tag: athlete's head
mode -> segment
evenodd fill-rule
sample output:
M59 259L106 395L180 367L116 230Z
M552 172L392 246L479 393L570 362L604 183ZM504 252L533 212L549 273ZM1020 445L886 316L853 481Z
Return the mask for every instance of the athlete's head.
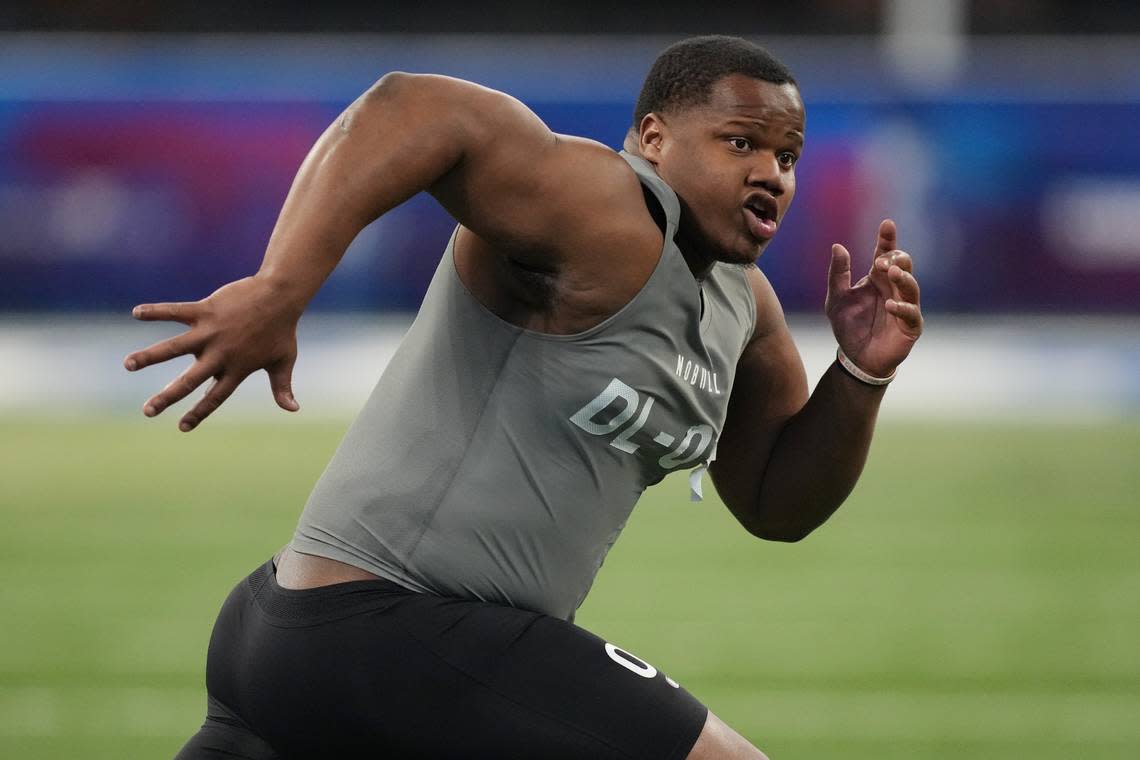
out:
M680 234L688 255L738 263L753 262L772 237L795 192L795 166L803 147L805 115L797 84L788 69L763 48L737 37L709 36L686 39L666 49L653 64L638 99L631 139L639 153L656 166L659 175L678 193L684 212Z

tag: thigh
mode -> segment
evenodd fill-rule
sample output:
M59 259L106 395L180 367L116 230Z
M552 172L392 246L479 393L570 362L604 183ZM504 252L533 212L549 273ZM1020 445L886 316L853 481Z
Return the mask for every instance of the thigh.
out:
M366 582L348 585L353 593L284 592L269 578L250 595L237 595L223 612L210 653L208 680L211 696L232 710L237 719L284 758L322 757L479 758L642 758L660 760L686 757L704 726L707 710L673 680L643 660L565 621L504 606L405 592L382 591Z
M461 601L437 601L426 598L420 601L429 611L400 618L400 624L416 643L450 670L464 686L446 699L459 736L469 737L467 748L487 757L604 758L685 758L700 733L708 711L675 681L649 663L573 624L548 616L498 605Z

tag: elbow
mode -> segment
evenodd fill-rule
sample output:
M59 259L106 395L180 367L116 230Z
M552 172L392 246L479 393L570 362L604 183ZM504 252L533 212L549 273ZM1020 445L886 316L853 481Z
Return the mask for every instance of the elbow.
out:
M489 93L502 98L500 93L454 78L441 75L392 71L384 75L372 85L349 110L360 110L362 118L375 119L388 118L392 121L383 122L385 131L403 134L416 134L421 142L449 145L457 141L469 143L471 134L488 122L487 113L490 107L484 96Z
M407 93L410 85L423 75L414 74L401 71L392 71L385 74L364 92L364 100L368 102L387 101L399 95Z
M367 89L358 101L365 109L385 110L395 108L405 111L410 109L436 118L463 101L460 90L461 85L458 81L444 76L400 71L392 71L385 74Z
M394 109L407 110L406 100L417 88L409 85L421 75L410 74L398 71L394 71L386 74L373 84L342 112L336 123L343 136L359 129L361 125L374 123L381 115L390 112Z

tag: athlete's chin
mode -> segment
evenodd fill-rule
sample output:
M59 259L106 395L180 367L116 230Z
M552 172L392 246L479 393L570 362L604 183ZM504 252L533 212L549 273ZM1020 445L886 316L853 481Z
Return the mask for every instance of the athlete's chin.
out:
M754 264L766 248L769 241L756 241L751 239L738 245L723 249L717 260L723 263L743 265Z

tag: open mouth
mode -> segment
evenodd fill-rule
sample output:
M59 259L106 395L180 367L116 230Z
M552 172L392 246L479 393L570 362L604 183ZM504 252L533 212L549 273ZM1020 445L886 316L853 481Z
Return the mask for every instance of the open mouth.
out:
M744 214L750 231L755 238L762 240L768 240L774 235L777 229L777 210L775 200L770 196L763 194L755 194L746 199L744 206Z

